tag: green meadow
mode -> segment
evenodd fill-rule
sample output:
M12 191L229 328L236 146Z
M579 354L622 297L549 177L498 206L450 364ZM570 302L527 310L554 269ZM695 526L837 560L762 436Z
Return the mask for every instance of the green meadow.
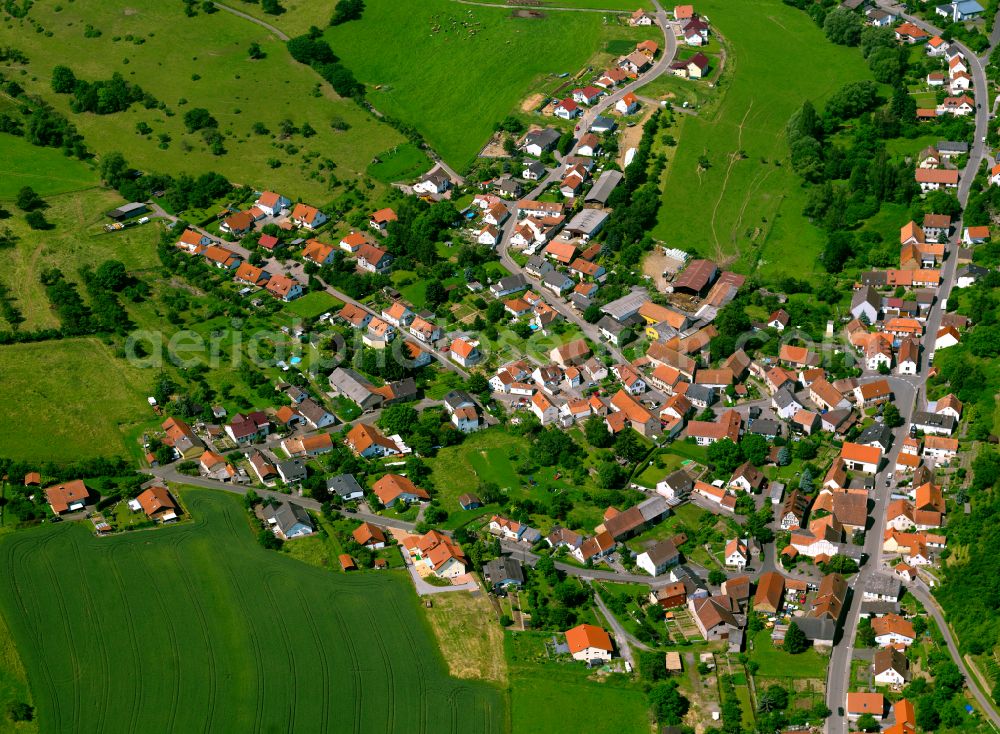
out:
M790 166L785 131L788 118L809 98L819 107L831 93L847 82L871 78L859 50L832 45L806 14L776 0L742 1L704 0L697 8L725 38L727 54L717 102L710 101L693 116L684 116L678 147L672 151L664 186L663 203L654 235L671 246L693 249L703 256L727 262L742 260L746 270L757 264L766 276L792 275L808 278L815 270L815 257L824 244L824 234L801 215L806 196ZM708 170L699 169L699 158L708 158Z
M11 229L17 238L15 246L4 251L5 267L0 270L0 282L6 284L25 320L21 327L24 331L58 326L58 320L54 314L39 278L40 272L53 267L59 268L70 281L79 282L78 269L85 265L97 266L106 259L119 259L130 272L137 273L159 266L156 248L161 226L157 221L113 232L105 232L103 226L111 221L105 216L106 212L124 203L119 195L106 189L93 188L89 190L47 197L44 215L53 226L49 230L37 231L29 229L22 213L0 195L0 203L14 215L0 223L0 227ZM87 301L86 290L80 287L81 296ZM0 318L0 329L8 326ZM43 153L47 149L33 148Z
M461 170L486 143L496 123L515 110L543 78L565 73L574 74L601 48L606 37L616 34L617 19L590 12L550 12L539 18L514 18L510 9L463 5L450 0L367 0L363 19L326 30L325 35L334 51L368 88L368 99L378 110L414 125L449 163Z
M46 196L93 187L98 184L98 176L90 166L74 158L65 156L60 150L33 146L22 138L0 132L0 199L13 199L22 187L29 186L42 196Z
M151 370L142 371L115 357L109 348L95 337L0 346L0 412L5 418L0 423L0 445L5 456L13 459L64 462L93 457L128 455L124 436L141 423L152 422L156 419L145 400L152 384L153 374Z
M3 536L0 542L4 573L0 579L0 606L26 667L41 731L233 732L266 731L499 733L505 729L505 697L500 689L474 681L450 679L407 576L393 572L336 574L263 549L256 542L238 497L194 488L182 494L195 523L98 539L82 524L47 525Z
M281 41L256 23L223 11L186 18L183 3L133 0L125 4L81 1L33 4L26 19L7 20L0 30L0 43L21 49L30 59L27 67L0 65L0 71L68 115L97 155L118 150L137 168L168 173L217 171L235 182L282 191L293 199L301 197L322 205L329 199L329 168L319 169L324 158L333 161L337 178L349 179L363 174L373 155L403 141L402 135L358 107L355 102L339 98L311 69L293 61ZM165 109L149 109L136 103L127 111L104 115L69 112L70 95L54 94L50 85L53 66L70 65L77 77L89 81L109 79L115 71L165 104ZM182 119L186 111L196 107L205 108L217 119L227 153L214 156L200 133L187 133ZM300 129L307 122L317 133L309 138L299 133L282 140L278 123L287 119ZM251 61L247 47L256 41L267 57ZM340 119L350 127L344 131L333 130L330 122ZM153 131L147 135L137 133L137 124L146 123ZM258 121L270 132L258 135L251 130ZM310 21L325 26L329 13ZM165 149L161 149L160 134L170 136Z

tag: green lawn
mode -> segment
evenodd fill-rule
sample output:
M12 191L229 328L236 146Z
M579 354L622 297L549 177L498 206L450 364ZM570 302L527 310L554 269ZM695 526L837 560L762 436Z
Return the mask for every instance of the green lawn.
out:
M7 417L0 422L0 443L4 456L15 459L62 462L99 456L123 455L134 447L125 446L124 437L135 425L156 420L145 400L153 380L152 371L142 371L115 357L103 343L93 337L46 342L0 346L0 414Z
M343 303L325 291L313 291L285 305L282 309L286 312L302 318L309 319L314 318L327 311L338 310L342 307Z
M587 12L554 12L537 19L513 18L510 9L464 6L449 0L368 0L363 18L325 31L331 46L360 81L368 85L368 99L378 110L414 125L449 163L458 168L466 167L488 140L495 124L517 108L538 83L562 73L575 74L602 46L604 38L621 34L615 25L605 25L603 14ZM626 9L634 10L638 0L630 0ZM662 38L654 27L648 36ZM386 30L391 27L391 42L386 42Z
M422 174L430 170L433 164L424 151L412 143L407 142L396 146L377 155L379 162L370 164L367 169L367 174L372 178L387 184L398 182L412 182Z
M0 159L0 199L12 199L22 187L29 186L43 196L88 188L98 184L98 176L90 166L74 158L65 156L59 149L37 147L16 136L0 133L0 150L4 151Z
M38 277L44 269L59 267L69 281L79 282L78 269L84 265L96 266L108 258L122 261L128 270L143 277L143 272L159 264L155 246L161 230L156 222L110 233L103 232L103 225L110 221L104 214L122 203L121 197L115 192L97 188L88 190L48 197L45 217L53 226L51 230L35 231L28 227L20 211L8 205L14 215L0 225L11 230L18 238L15 248L4 251L5 267L0 270L0 280L8 286L18 308L26 320L21 330L31 330L58 326L58 321ZM86 290L80 288L81 295L87 300Z
M41 726L47 731L381 731L502 732L505 718L503 694L496 687L450 678L408 580L396 574L334 574L263 549L256 543L239 500L229 494L190 489L183 494L196 522L187 525L96 539L84 524L48 525L3 536L0 545L5 571L0 581L0 604L27 669Z
M329 168L319 169L325 158L336 164L335 176L343 180L363 175L373 156L404 140L398 132L377 120L352 101L339 98L312 69L293 61L282 43L266 29L226 11L186 18L183 3L131 0L127 3L35 3L26 19L6 21L0 32L0 44L18 47L31 59L23 76L20 67L0 66L0 71L67 114L97 154L119 151L137 168L168 173L217 171L235 182L281 191L294 200L299 196L322 206L329 197ZM150 109L136 103L127 111L104 115L69 113L69 95L54 95L49 84L56 64L68 64L78 77L89 81L109 78L116 71L164 104L167 109ZM184 113L197 106L210 110L225 138L226 154L214 156L199 132L187 133L183 121ZM317 133L309 138L299 134L280 140L279 123L287 118L300 128L308 122ZM329 10L314 15L311 9L293 14L311 25L326 26ZM250 42L258 42L267 57L250 61L247 51ZM336 117L348 123L349 129L341 132L330 127ZM152 127L152 134L142 136L135 131L140 121ZM271 132L260 135L251 132L258 121ZM88 25L101 32L99 37L84 37ZM171 137L166 150L160 148L159 134ZM233 1L242 10L253 6Z
M613 734L650 731L645 697L638 687L619 680L602 682L589 679L587 669L581 662L552 660L545 655L543 641L550 638L551 634L537 633L508 633L504 636L510 674L512 731L518 734Z
M811 648L800 654L792 655L774 646L770 638L770 630L765 629L753 635L753 649L750 653L750 659L759 664L758 677L763 678L812 678L825 679L829 658Z
M707 0L697 6L727 40L729 55L720 85L721 101L701 109L696 117L685 118L681 139L668 169L660 215L654 234L672 246L695 249L700 255L725 261L742 258L747 268L760 256L760 269L770 276L786 273L805 278L815 270L815 257L825 238L800 215L806 196L790 166L784 129L790 115L808 98L818 105L845 82L871 77L859 52L853 49L831 45L807 15L777 0L743 1ZM683 227L674 226L678 209L699 212ZM698 171L698 157L705 155L712 166L706 171ZM742 150L746 158L735 155Z
M652 10L651 0L543 0L538 4L543 11L550 6L564 8L595 9L632 12L637 8L642 8ZM507 6L508 4L499 0L485 0L489 4L494 4L500 6Z

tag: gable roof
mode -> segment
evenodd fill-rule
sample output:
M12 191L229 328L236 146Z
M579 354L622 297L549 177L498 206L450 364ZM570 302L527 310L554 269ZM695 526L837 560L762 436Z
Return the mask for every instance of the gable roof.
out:
M586 624L581 624L565 632L567 642L571 655L590 648L594 648L612 652L613 648L609 634L603 629L594 625Z

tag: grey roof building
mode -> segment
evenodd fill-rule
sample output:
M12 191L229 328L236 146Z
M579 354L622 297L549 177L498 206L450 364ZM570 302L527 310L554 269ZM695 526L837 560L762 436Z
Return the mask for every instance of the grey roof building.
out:
M486 563L483 567L484 578L495 588L511 586L522 586L524 582L524 575L521 563L517 560L508 556L502 556Z
M605 170L599 177L585 198L585 202L599 203L605 205L609 197L616 187L620 184L624 177L620 171L614 170Z
M341 474L327 480L326 484L326 488L328 492L337 494L343 501L352 500L362 499L365 491L352 474Z
M287 501L283 501L277 505L266 505L263 510L264 519L276 532L275 534L287 539L308 535L314 532L315 528L307 511L299 505Z

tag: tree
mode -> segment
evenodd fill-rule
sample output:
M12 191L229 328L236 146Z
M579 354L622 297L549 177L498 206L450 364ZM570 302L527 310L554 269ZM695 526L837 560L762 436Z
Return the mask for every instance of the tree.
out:
M718 569L713 569L709 572L708 579L709 583L714 586L719 586L727 580L727 575L722 571Z
M726 438L708 445L707 456L709 462L714 465L717 470L724 473L731 473L742 463L742 459L739 448L732 440Z
M886 404L883 410L882 415L885 425L891 428L896 428L903 425L904 421L902 416L898 408L895 404L890 402Z
M69 67L62 65L56 65L53 70L51 85L54 92L62 94L70 94L76 89L77 80L73 72Z
M640 460L646 454L647 450L640 440L637 432L631 428L627 428L619 433L615 439L614 448L615 455L629 463L634 463Z
M762 466L767 460L769 453L769 447L766 440L762 436L755 434L750 434L743 437L739 445L741 454L745 460L750 462L755 466Z
M586 439L590 445L596 448L609 448L615 441L613 434L609 431L603 418L597 415L592 415L584 422L584 434Z
M417 411L411 405L404 404L390 406L383 410L377 422L379 426L389 435L399 434L405 436L411 433L417 425L419 418Z
M783 644L784 650L790 654L799 654L805 651L809 646L808 640L795 621L792 621L789 626L786 632Z
M440 280L432 280L427 283L425 294L425 299L427 303L431 308L435 308L447 301L447 293L444 286Z
M193 133L206 128L214 128L218 127L218 121L204 108L192 108L185 113L183 119L186 128L189 133Z
M279 15L285 12L285 9L280 5L279 0L261 0L261 6L265 13L272 15Z
M823 30L828 40L838 45L855 46L860 42L863 28L863 23L859 15L847 9L838 7L827 15L823 24Z
M42 211L38 210L32 210L26 216L26 221L30 228L34 230L47 230L52 228L52 226L46 219Z
M607 461L601 463L597 470L597 483L600 488L605 489L612 489L620 487L626 478L626 474L623 468L615 462Z
M872 627L871 620L867 617L860 620L857 629L857 645L861 647L870 648L875 646L876 642L875 637L875 633Z
M773 684L758 695L758 711L764 712L779 711L787 708L789 701L788 691L779 685Z
M777 456L777 462L779 466L788 466L791 462L791 452L788 446L787 445L780 447Z
M873 715L869 713L866 713L859 717L856 723L859 730L867 732L877 731L880 729L880 725Z
M259 43L253 41L248 48L248 55L250 59L255 60L263 59L266 55L262 49Z
M363 0L338 0L330 20L330 26L336 26L352 20L356 20L361 18L365 7Z
M814 482L812 472L806 467L802 472L799 484L799 489L807 493L811 493L814 489Z
M15 205L20 209L27 212L44 207L46 202L29 186L25 186L20 189L15 200Z
M94 281L103 289L116 292L120 291L128 285L130 279L123 263L117 260L109 260L102 263L97 269L94 274Z
M34 708L25 702L13 702L8 706L7 711L8 718L14 722L28 722L33 720L34 716Z
M673 726L679 725L689 709L689 701L678 691L678 685L676 681L669 681L658 683L651 687L648 694L648 699L657 720L660 724Z
M477 372L472 374L469 379L467 385L469 392L480 396L484 396L488 397L491 390L489 382L485 376Z

